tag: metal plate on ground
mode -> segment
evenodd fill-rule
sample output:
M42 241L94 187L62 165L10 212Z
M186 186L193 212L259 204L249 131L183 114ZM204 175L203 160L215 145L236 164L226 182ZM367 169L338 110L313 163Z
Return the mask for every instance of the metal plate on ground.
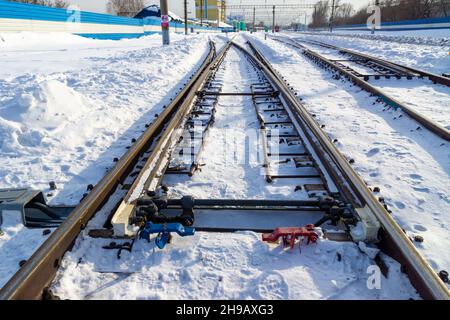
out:
M323 217L324 213L319 211L297 211L275 210L234 210L228 209L224 210L204 209L195 209L195 222L194 227L204 229L222 229L239 230L266 231L281 227L303 226L307 224L311 224L316 222ZM168 216L175 216L180 214L180 210L167 209L162 212Z

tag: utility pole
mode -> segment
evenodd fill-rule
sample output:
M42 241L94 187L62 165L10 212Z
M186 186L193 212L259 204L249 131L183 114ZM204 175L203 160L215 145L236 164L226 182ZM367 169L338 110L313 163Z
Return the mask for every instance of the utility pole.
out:
M217 28L221 27L220 26L220 13L221 7L219 10L219 7L217 7Z
M225 0L223 0L221 4L222 8L221 19L222 22L226 22L227 18L226 20L226 4Z
M333 32L334 17L335 13L335 0L333 0L332 3L332 12L330 20L330 32Z
M203 0L200 0L200 15L201 13L200 25L203 26Z
M274 4L273 6L273 20L272 29L272 33L275 33L275 8L276 8Z
M307 31L307 13L305 10L305 18L304 31Z
M161 19L162 35L163 41L163 45L169 45L170 43L169 24L168 7L167 0L160 0Z
M185 31L185 35L188 35L188 19L187 4L187 0L184 0L184 15Z
M257 8L253 7L253 21L252 32L255 32L255 15L256 9Z

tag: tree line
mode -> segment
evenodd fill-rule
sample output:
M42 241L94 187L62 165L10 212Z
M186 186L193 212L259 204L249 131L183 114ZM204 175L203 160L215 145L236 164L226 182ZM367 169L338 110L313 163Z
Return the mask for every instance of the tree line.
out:
M108 13L116 15L130 17L134 17L138 13L145 7L144 0L108 0L106 8ZM11 0L16 2L47 6L57 8L67 8L70 4L65 0Z
M145 7L144 0L109 0L107 4L107 11L108 13L118 15L118 16L133 17L138 13Z
M382 22L396 22L406 20L412 20L430 18L448 17L450 14L450 0L374 0L366 6L356 11L352 5L348 3L344 3L340 0L335 0L335 7L332 6L332 0L321 0L315 6L310 27L313 28L328 27L333 21L333 25L365 24L370 15L367 11L368 6L376 4L381 7L381 18Z

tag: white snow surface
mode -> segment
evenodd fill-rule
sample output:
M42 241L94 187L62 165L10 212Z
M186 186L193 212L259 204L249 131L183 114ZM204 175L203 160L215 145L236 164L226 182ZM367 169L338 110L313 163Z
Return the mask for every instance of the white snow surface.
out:
M428 41L414 41L406 37L400 36L397 38L378 36L351 34L353 35L338 35L326 33L324 34L318 33L314 34L290 33L286 35L294 38L315 40L340 47L348 48L359 52L364 53L390 61L434 73L439 74L450 72L450 34L445 38L439 39L433 38Z
M388 31L380 29L381 30L375 30L375 34L371 34L371 30L342 30L338 29L334 30L335 34L351 36L364 36L368 38L370 37L374 38L382 36L386 39L390 39L394 41L410 42L413 41L434 41L438 42L445 41L450 41L450 28L443 28L441 29L413 30Z
M450 212L449 208L450 172L450 144L424 129L417 130L418 124L402 112L386 108L384 104L376 103L375 98L344 80L333 80L331 72L319 68L297 50L270 39L264 40L262 35L256 34L253 38L254 43L295 89L303 100L310 113L315 114L318 122L326 125L325 130L332 139L338 139L337 146L344 155L355 160L354 168L371 187L380 186L382 196L393 213L394 218L409 236L421 235L425 238L423 243L413 242L436 271L450 268L450 255L446 245L450 240ZM419 103L414 99L418 94L410 96L410 103ZM437 110L435 117L440 117L441 110ZM447 110L445 117L449 118ZM435 112L430 108L429 113Z
M22 33L18 34L1 34L0 42L0 188L28 187L50 193L48 182L55 181L58 188L48 199L51 204L76 205L81 198L88 184L96 184L113 165L113 159L125 153L133 138L137 138L163 107L188 78L194 67L200 65L208 51L208 35L192 35L187 39L180 35L172 35L172 45L162 48L159 34L138 39L114 41L94 40L61 33L46 34ZM0 287L4 285L19 267L19 261L28 259L47 237L42 235L42 230L31 230L23 227L20 219L15 215L3 213L4 222L1 228L5 234L0 237ZM218 49L224 44L223 36L213 37L217 41Z
M433 84L432 81L423 79L407 80L397 81L393 79L386 80L382 79L380 80L371 80L370 83L393 98L418 112L444 127L450 130L450 88L443 85Z
M130 299L251 299L399 299L419 298L404 275L400 272L398 263L387 257L383 256L390 269L388 278L381 277L381 289L368 290L366 283L371 273L369 267L375 263L366 255L361 252L356 244L350 242L340 243L321 239L317 244L302 247L301 253L297 246L292 250L281 245L270 245L261 241L261 235L250 232L241 232L229 234L205 233L198 232L195 236L183 238L175 236L171 244L162 250L157 249L154 244L141 239L135 243L132 254L124 251L119 261L115 251L103 250L100 246L109 244L109 240L94 240L84 236L79 238L73 250L66 254L52 288L55 294L66 299L98 299L107 300Z
M443 127L450 128L450 88L446 86L438 84L433 84L432 80L424 79L418 79L408 80L404 78L400 80L394 79L389 80L385 79L376 80L371 77L370 83L398 101L406 105L419 112L423 115L442 125ZM326 48L318 45L305 42L301 44L329 59L342 60L350 57L343 54L334 49ZM374 74L374 70L353 62L346 61L341 63L348 66L353 69L362 74L369 75ZM449 70L450 68L450 58L449 60Z

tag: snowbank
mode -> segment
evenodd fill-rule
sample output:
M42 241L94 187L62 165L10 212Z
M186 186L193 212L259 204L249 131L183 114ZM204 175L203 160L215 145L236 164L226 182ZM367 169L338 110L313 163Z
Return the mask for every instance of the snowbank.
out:
M172 35L173 45L162 49L160 35L155 35L136 39L115 41L95 40L64 34L43 34L24 33L3 35L0 41L0 57L2 64L0 71L0 188L27 187L44 191L51 203L78 204L88 184L96 184L113 165L113 158L124 154L132 139L139 137L146 124L152 121L162 108L182 85L194 68L202 62L208 50L208 35L192 35L187 39L180 35ZM1 227L5 234L0 237L0 288L19 267L19 262L28 258L46 238L40 230L25 229L17 217L4 214L4 222ZM50 192L49 181L55 181L58 189ZM219 46L224 44L223 38L215 37Z

